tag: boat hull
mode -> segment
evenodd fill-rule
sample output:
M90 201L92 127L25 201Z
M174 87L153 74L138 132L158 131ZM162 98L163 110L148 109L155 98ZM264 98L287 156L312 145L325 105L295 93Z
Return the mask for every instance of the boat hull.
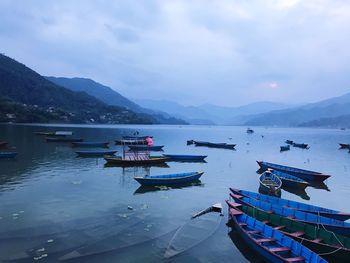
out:
M138 145L130 145L128 146L131 151L162 151L164 146L160 145L162 146L154 146Z
M235 149L236 144L219 143L204 142L194 141L195 146L214 148L231 149Z
M162 157L150 157L150 159L140 160L126 160L121 158L123 157L115 156L104 156L104 158L107 162L109 164L124 166L135 166L152 165L163 164L168 161L168 158Z
M16 152L0 152L0 158L5 159L14 158L16 157L18 153Z
M81 138L68 138L65 136L61 136L63 137L47 137L46 140L48 142L66 142L70 143L75 142L81 142L84 140Z
M180 176L175 178L161 178L149 177L151 178L143 177L134 177L134 179L142 185L172 185L186 183L198 181L201 176L202 176L203 172L195 172L197 173L192 173L192 175L188 175L181 177Z
M196 155L178 155L164 154L162 155L168 158L172 161L204 161L204 159L208 156Z
M102 157L106 155L113 155L118 151L75 151L76 154L81 157Z
M321 182L325 180L331 176L317 172L311 171L297 168L280 165L261 161L257 161L258 165L260 166L262 170L266 170L271 169L287 173L302 179L308 182L314 182L312 181Z

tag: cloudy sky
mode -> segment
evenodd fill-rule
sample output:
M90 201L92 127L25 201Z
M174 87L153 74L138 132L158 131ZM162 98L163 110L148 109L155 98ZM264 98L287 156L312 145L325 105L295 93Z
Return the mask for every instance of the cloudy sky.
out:
M187 105L209 103L232 106L264 100L288 103L310 102L350 92L350 1L326 0L261 0L179 1L165 0L161 1L63 0L58 1L42 0L0 0L0 52L16 59L44 75L75 77L88 77L109 86L129 97L140 98L170 99Z

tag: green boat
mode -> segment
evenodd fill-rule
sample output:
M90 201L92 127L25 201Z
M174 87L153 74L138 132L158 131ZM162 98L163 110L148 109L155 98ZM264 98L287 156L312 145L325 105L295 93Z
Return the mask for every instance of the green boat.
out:
M251 207L228 201L227 200L228 206L238 208L246 214L255 218L260 221L261 221L288 236L291 237L309 248L323 257L329 260L329 262L349 262L350 256L350 238L325 230L321 225L319 227L289 219L276 214L270 213Z

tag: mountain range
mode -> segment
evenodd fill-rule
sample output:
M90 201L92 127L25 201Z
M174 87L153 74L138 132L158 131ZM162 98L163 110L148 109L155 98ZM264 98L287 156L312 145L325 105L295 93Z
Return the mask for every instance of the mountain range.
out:
M205 104L198 106L184 106L176 102L165 100L145 100L135 99L135 102L141 106L155 110L161 110L178 118L180 118L192 124L222 125L242 125L252 115L269 112L274 110L285 109L289 107L288 105L270 102L259 102L237 107L226 107L209 104Z
M90 79L84 78L44 77L22 64L0 53L0 122L10 121L15 122L60 122L83 123L129 123L152 124L188 124L221 125L278 126L327 127L350 127L350 93L318 102L298 106L294 106L272 102L259 102L237 107L228 107L206 104L195 106L185 106L169 100L150 100L138 99L130 100L111 88Z
M148 124L159 123L153 116L143 113L136 113L124 107L109 105L90 95L85 92L79 91L73 91L60 86L50 81L31 69L11 58L0 53L0 99L1 103L0 112L0 119L3 123L4 121L19 122L52 122L85 123L133 123Z

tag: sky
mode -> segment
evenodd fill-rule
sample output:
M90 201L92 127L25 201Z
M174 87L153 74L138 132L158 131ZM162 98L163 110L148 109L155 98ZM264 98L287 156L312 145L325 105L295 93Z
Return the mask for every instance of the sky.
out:
M176 101L185 105L197 105L208 103L226 106L236 106L259 101L271 101L293 104L317 101L350 92L350 1L326 0L249 0L192 1L152 0L137 1L89 0L30 0L0 0L0 51L30 67L42 75L70 77L87 77L111 87L129 98L162 99Z

